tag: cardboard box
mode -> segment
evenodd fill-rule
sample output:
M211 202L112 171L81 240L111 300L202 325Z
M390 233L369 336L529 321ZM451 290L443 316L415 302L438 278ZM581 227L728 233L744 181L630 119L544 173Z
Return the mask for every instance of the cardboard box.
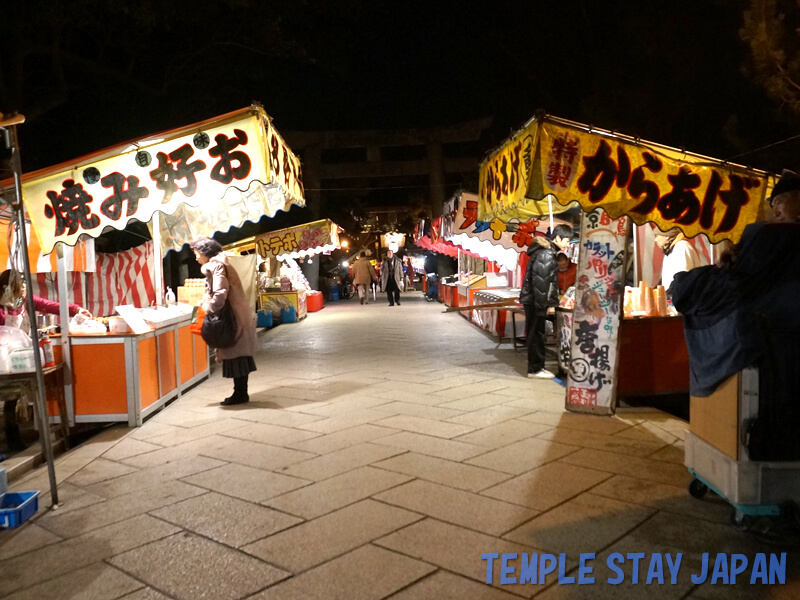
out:
M738 461L739 433L739 425L740 421L739 408L740 380L742 373L737 373L721 384L710 397L699 397L691 396L690 401L690 432L733 459Z
M177 287L177 302L184 303L194 306L198 306L201 304L205 291L203 287L195 286L190 287L182 286Z

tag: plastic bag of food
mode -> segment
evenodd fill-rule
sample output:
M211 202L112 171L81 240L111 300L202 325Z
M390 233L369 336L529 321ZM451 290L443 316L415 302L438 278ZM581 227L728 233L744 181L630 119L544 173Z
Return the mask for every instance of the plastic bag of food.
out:
M70 321L69 326L70 333L99 334L106 333L107 331L106 326L102 323L86 316L78 312Z
M24 331L18 328L5 326L0 326L0 344L7 346L10 350L18 348L28 348L32 347L32 340Z

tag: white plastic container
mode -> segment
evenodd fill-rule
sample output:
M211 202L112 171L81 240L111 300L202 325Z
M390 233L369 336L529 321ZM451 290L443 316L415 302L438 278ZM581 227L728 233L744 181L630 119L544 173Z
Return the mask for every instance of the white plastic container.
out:
M109 317L108 321L109 331L111 333L123 334L124 333L130 333L130 329L125 321L122 317Z
M8 346L3 344L4 345L0 345L0 374L6 374L10 372L10 367L8 361L8 356L9 350Z
M35 371L35 365L33 352L33 348L19 348L11 351L8 356L9 370L11 373L26 372L30 372Z

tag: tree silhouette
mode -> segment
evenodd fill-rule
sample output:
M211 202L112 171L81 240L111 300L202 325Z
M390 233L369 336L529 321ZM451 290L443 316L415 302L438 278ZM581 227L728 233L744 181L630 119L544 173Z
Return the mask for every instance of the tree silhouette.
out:
M750 0L748 9L744 12L743 25L740 31L741 38L750 47L750 56L744 67L745 72L763 86L769 96L794 113L800 114L800 0Z

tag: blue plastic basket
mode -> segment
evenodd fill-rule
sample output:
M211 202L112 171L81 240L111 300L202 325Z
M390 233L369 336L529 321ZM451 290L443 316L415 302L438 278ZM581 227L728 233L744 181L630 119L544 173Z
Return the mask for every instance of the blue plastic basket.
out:
M271 310L270 311L260 310L257 314L257 327L273 327L273 314Z
M297 312L294 306L290 306L281 308L281 323L293 323L297 322Z
M6 493L0 506L0 528L10 529L14 529L20 526L38 511L38 501L39 491L27 491L15 493L10 492Z

